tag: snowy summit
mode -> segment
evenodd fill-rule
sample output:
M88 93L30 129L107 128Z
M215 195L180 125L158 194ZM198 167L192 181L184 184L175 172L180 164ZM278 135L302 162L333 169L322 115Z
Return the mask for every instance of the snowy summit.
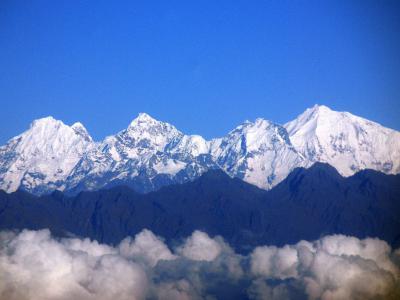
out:
M252 122L247 121L235 128L225 136L207 141L199 135L185 135L170 124L156 120L146 113L141 113L131 122L127 128L114 135L107 137L101 142L94 142L83 125L78 122L70 126L51 117L35 120L27 131L13 138L0 148L0 188L8 192L23 189L36 194L42 194L56 190L65 190L74 193L84 190L93 190L119 184L129 185L139 192L148 192L169 184L180 183L195 179L209 169L220 168L233 177L237 177L261 188L268 189L279 183L296 167L308 167L317 162L324 162L334 166L343 176L349 176L360 170L368 168L389 174L400 174L400 133L379 124L345 112L338 112L322 105L316 105L304 112L295 119L282 125L260 118Z

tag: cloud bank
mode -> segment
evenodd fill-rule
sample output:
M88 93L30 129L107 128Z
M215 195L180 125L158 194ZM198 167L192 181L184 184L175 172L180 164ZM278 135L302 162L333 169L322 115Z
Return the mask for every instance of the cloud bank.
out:
M54 239L48 230L31 231L25 230L21 232L0 232L0 299L15 300L46 299L80 299L84 300L99 299L282 299L400 299L400 249L392 250L386 242L378 239L361 239L340 235L330 235L315 241L301 241L294 245L286 245L282 247L268 246L257 247L247 256L238 255L221 237L210 237L205 232L196 231L175 249L171 249L158 237L148 230L144 230L132 238L126 238L116 247L100 244L94 240L73 238L65 239Z

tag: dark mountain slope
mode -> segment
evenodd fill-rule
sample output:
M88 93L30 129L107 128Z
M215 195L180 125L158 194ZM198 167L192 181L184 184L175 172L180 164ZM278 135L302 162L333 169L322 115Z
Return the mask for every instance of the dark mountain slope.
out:
M116 243L126 236L135 234L145 227L164 237L171 244L198 229L213 235L221 235L238 250L245 252L256 245L294 243L302 239L312 240L326 234L340 233L363 237L369 236L381 238L396 246L400 244L400 176L387 175L377 172L368 170L360 172L351 177L343 178L331 166L319 163L308 169L297 168L282 182L270 191L261 190L238 179L231 178L221 171L210 171L194 181L180 185L167 186L158 191L147 194L139 194L126 187L116 187L95 192L84 192L74 197L68 197L58 192L42 197L37 197L21 192L10 194L0 193L0 229L23 228L35 229L49 227L56 235L65 235L69 233L90 237L106 243Z
M271 234L268 238L278 240L280 235L284 235L288 241L294 242L300 238L309 239L318 238L317 234L322 235L337 233L353 235L361 238L368 236L381 238L395 245L400 245L400 175L387 175L371 170L365 170L347 178L341 177L334 168L326 164L315 164L311 169L295 169L288 178L268 193L267 211L275 214L271 221L275 226L277 231Z

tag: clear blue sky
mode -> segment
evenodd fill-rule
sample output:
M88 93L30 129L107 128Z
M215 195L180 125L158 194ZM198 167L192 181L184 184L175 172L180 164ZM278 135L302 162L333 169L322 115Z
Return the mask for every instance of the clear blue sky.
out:
M28 1L2 0L0 6L0 140L2 144L11 137L25 130L33 119L51 115L69 124L80 120L96 140L125 128L139 112L146 112L158 119L170 122L185 133L198 133L208 138L223 135L244 120L262 117L282 124L316 103L325 104L336 110L346 110L400 130L400 1L199 1Z

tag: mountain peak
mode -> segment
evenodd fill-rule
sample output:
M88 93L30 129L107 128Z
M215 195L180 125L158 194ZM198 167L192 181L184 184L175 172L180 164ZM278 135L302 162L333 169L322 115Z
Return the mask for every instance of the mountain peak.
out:
M78 122L75 122L71 127L75 132L75 133L79 135L85 139L85 141L91 142L92 140L92 139L87 130L82 123Z
M70 126L50 116L33 121L29 129L12 139L0 149L0 189L12 191L20 187L39 193L49 190L79 188L95 189L108 185L113 180L139 183L147 191L170 182L183 182L197 177L208 169L218 166L230 175L262 188L270 188L280 182L296 167L308 167L317 162L327 163L335 167L341 175L349 176L360 170L368 168L388 173L400 173L400 133L347 112L335 111L324 105L316 105L307 109L294 120L283 126L262 118L244 122L229 132L226 136L208 141L198 135L185 135L169 123L157 120L146 113L141 113L130 123L128 127L98 143L94 143L83 125L79 121Z
M335 111L328 107L328 106L316 104L314 106L305 110L298 118L298 119L309 120L315 118L317 118L321 116L325 116L325 117L329 115L340 114L340 112Z
M260 126L267 125L271 124L272 122L263 118L257 118L254 123L254 125Z
M163 140L162 144L165 146L164 142L166 142L172 138L183 134L179 131L172 125L168 123L157 120L153 118L149 115L145 113L140 113L130 124L127 129L122 132L128 133L129 136L137 138L138 140L145 139L152 140L159 144Z
M156 120L149 115L149 114L142 112L141 111L138 115L137 119L144 121L147 120Z
M251 129L251 130L255 130L259 129L260 130L264 130L270 126L271 124L274 125L274 123L270 121L263 118L258 118L253 121L246 120L241 124L235 128L232 132L243 131L241 132L246 132Z
M130 123L129 127L133 127L138 126L145 124L156 124L161 122L157 120L150 116L149 114L141 112L142 113L139 113L137 117Z
M248 138L250 136L259 136L254 138L259 141L266 138L272 134L276 134L276 133L280 134L286 131L282 126L269 120L262 118L257 118L254 122L246 121L234 129L231 133L235 132L239 132Z
M388 173L397 173L400 168L400 164L398 147L399 143L399 133L389 129L385 128L377 123L370 121L347 112L334 111L327 107L322 105L317 105L308 109L293 120L284 125L288 132L292 143L296 149L311 162L319 161L328 163L336 167L340 174L345 176L349 176L360 170L368 168L374 169Z
M325 111L325 112L329 111L333 111L332 109L325 105L316 104L311 108L310 109L310 110L317 111Z
M225 137L219 139L215 139L211 142L210 151L218 166L232 176L238 177L261 188L269 188L279 182L296 166L303 164L302 158L295 150L292 146L286 129L280 125L265 119L259 118L252 122L245 122L233 130Z
M47 116L47 117L40 118L33 121L30 126L32 128L42 126L49 126L54 125L52 126L60 125L64 125L63 121L57 120L51 116Z
M71 128L76 129L81 129L81 128L86 130L86 129L82 123L80 122L75 122L72 126L71 124Z
M82 123L76 121L73 125L69 126L65 124L60 120L58 120L51 116L47 116L33 121L30 126L30 131L41 135L53 135L59 132L63 132L72 130L78 135L82 137L85 141L89 142L93 141L87 130Z
M0 156L0 162L8 171L0 175L0 188L10 191L14 191L21 187L32 192L42 193L49 190L61 189L64 182L70 172L82 156L85 151L91 147L92 141L82 124L76 124L69 126L60 121L50 116L33 121L29 129L9 141L2 149Z
M335 123L337 121L333 121L330 119L338 119L342 113L331 110L328 106L322 105L317 104L312 107L307 109L294 120L289 122L284 125L290 135L294 135L298 130L305 130L305 127L309 131L314 131L318 127L321 120L326 123L331 121Z

